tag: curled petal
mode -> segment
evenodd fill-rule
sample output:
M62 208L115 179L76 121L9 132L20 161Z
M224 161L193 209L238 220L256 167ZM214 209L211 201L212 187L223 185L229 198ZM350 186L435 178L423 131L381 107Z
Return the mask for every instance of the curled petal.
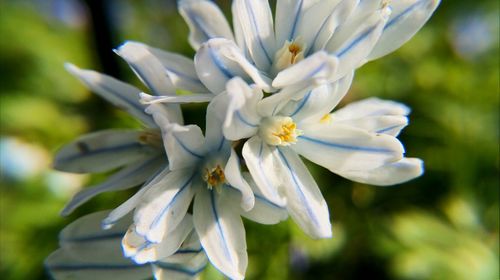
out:
M255 199L252 190L247 182L243 177L241 171L238 156L232 148L231 153L230 158L229 158L224 171L226 179L230 185L241 193L241 207L244 211L248 211L253 208L255 203Z
M224 38L235 41L229 25L224 15L217 5L210 1L204 0L179 0L178 5L179 11L187 23L190 29L189 42L194 49L197 50L201 44L213 38Z

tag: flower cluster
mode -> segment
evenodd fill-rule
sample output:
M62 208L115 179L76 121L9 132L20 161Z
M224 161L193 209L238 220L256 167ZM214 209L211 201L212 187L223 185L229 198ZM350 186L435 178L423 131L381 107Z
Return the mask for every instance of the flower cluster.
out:
M100 193L143 185L134 195L114 210L92 214L74 222L61 233L61 247L47 259L46 264L55 279L108 279L113 276L122 279L147 278L150 265L156 279L191 279L199 273L208 261L230 279L244 279L248 260L242 216L258 223L275 224L290 217L312 238L329 238L332 234L328 207L318 186L300 156L350 180L375 185L393 185L415 178L423 172L421 159L404 157L404 148L396 137L408 121L409 108L399 103L372 98L356 102L333 111L349 89L356 69L365 63L390 53L407 41L421 28L439 4L438 0L278 0L274 18L267 0L234 0L232 5L233 21L232 29L217 6L209 0L179 0L178 6L190 29L189 41L196 52L194 60L135 42L126 42L116 50L149 89L149 94L106 75L67 64L67 70L99 95L139 119L146 127L142 130L109 130L86 135L63 147L55 157L55 169L79 173L101 172L121 168L106 181L76 194L61 213L66 216L77 207ZM205 132L196 125L184 124L179 104L192 102L207 103ZM176 95L180 90L191 94Z

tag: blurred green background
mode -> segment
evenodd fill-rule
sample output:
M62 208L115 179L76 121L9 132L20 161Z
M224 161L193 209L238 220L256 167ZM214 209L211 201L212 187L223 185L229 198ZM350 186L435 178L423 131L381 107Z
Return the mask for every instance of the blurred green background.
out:
M246 222L249 259L247 279L498 279L499 243L499 98L498 1L445 0L428 24L407 44L395 53L364 66L357 72L352 89L344 103L370 96L376 96L406 103L413 109L409 125L400 136L409 156L423 158L427 170L422 177L399 186L382 188L350 182L323 169L310 165L329 205L334 227L334 238L327 240L310 240L290 220L272 227ZM138 40L154 46L192 56L193 52L187 43L187 27L177 13L175 1L159 0L84 1L70 0L2 0L0 4L0 161L1 180L0 201L0 274L2 279L47 279L42 264L44 258L57 247L57 232L78 217L96 210L109 209L118 205L134 191L105 194L92 200L65 219L58 214L67 200L81 187L102 180L107 174L91 176L65 174L51 170L51 157L59 147L82 133L107 128L139 127L137 122L92 94L64 70L63 63L69 61L83 67L102 71L139 86L139 81L110 50L125 40ZM203 123L202 107L190 105L184 107L187 121ZM203 273L203 279L223 279L213 267ZM230 1L217 1L228 14Z

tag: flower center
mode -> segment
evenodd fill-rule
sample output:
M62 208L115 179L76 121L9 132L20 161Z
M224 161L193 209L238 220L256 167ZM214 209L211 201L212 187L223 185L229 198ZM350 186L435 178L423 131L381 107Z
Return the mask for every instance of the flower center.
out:
M267 144L272 145L288 146L297 142L297 137L301 135L303 131L297 130L296 125L290 117L275 116L264 119L260 127L260 135Z
M203 179L207 182L208 186L209 189L216 188L218 189L221 186L226 182L224 172L220 165L218 165L214 168L205 168L205 171L203 175Z
M273 67L274 75L294 64L304 59L304 52L305 46L298 39L293 41L286 41L282 48L276 52Z

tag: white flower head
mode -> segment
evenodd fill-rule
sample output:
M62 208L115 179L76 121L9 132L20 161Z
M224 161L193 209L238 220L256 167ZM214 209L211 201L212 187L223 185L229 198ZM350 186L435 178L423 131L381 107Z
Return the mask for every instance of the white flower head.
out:
M412 37L430 17L439 4L440 0L410 0L398 1L376 0L371 1L347 0L278 0L274 19L268 0L234 0L232 6L234 35L221 10L210 0L179 0L179 9L190 28L190 43L197 52L195 60L199 77L212 92L219 93L225 90L225 83L233 77L241 77L268 92L273 92L280 88L301 83L333 82L340 79L368 61L381 57L397 49Z

